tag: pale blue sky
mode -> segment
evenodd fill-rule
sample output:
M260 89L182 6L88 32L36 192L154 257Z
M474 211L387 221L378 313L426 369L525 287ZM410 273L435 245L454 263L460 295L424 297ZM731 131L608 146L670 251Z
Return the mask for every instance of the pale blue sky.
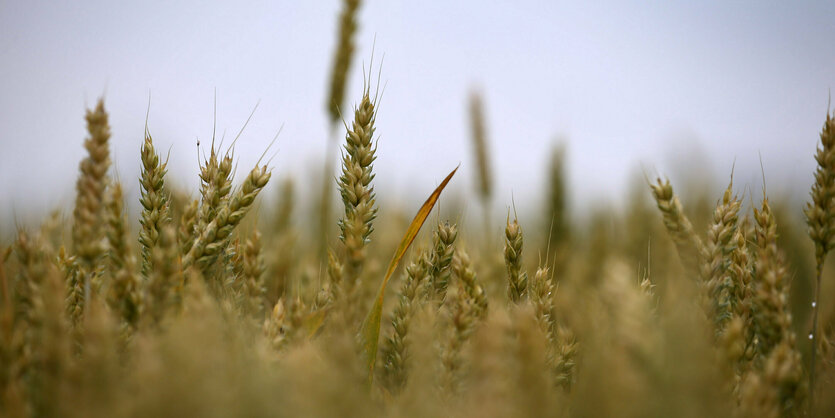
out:
M376 165L379 198L410 198L419 202L459 161L464 165L454 187L470 190L476 165L472 162L466 101L471 88L480 88L485 99L499 207L509 203L512 192L518 205L536 206L551 145L561 136L567 143L572 193L580 203L602 198L617 202L628 179L641 169L681 179L682 165L689 162L724 180L735 160L738 183L759 187L759 153L770 183L809 186L814 168L813 154L835 76L835 2L692 1L628 2L507 1L366 1L360 9L357 55L347 95L350 105L359 97L362 61L368 62L376 34L376 57L385 56L381 81L387 85L378 116L379 156ZM211 136L213 97L217 90L218 130L234 136L257 101L261 104L237 147L241 170L251 167L280 126L284 125L273 164L277 175L318 173L329 130L324 105L340 4L336 1L139 1L0 1L0 210L7 213L30 204L45 208L73 200L78 161L83 157L84 109L104 93L112 121L114 162L128 189L138 194L139 152L150 91L150 129L160 149L171 149L171 174L194 189L197 183L196 137L207 143Z

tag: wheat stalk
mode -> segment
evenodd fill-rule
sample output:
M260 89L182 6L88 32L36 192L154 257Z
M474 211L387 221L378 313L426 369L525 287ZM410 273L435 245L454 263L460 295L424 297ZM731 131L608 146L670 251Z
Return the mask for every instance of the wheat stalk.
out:
M6 338L10 344L9 349L13 359L4 368L8 367L10 374L9 380L19 380L23 383L31 378L37 366L37 351L39 350L37 336L42 325L40 316L42 309L42 287L50 265L37 237L32 237L21 229L13 246L20 268L13 285L14 297L8 300L12 315L9 334L15 333ZM4 258L9 254L3 254Z
M201 230L213 220L222 206L228 199L229 194L232 189L232 184L233 154L231 150L222 157L218 154L212 142L209 158L205 159L201 167L200 177L201 183L201 204L198 217L198 229Z
M263 317L265 289L263 279L265 268L261 251L261 235L256 229L246 241L243 254L243 283L245 291L245 306L247 313L254 317L259 319Z
M443 370L441 385L444 395L451 396L458 394L463 371L463 363L462 352L464 344L468 341L475 328L478 318L473 301L462 288L458 288L448 308L447 314L449 323L449 333L441 352L441 362Z
M548 380L549 352L548 339L542 330L534 313L529 304L525 304L512 311L512 333L511 352L508 359L514 378L512 384L525 388L517 392L518 404L521 416L535 416L546 415L556 407L556 400Z
M782 254L778 249L776 241L777 237L777 224L767 198L763 198L760 210L754 209L754 217L756 224L756 241L758 250L754 283L754 329L758 340L757 350L760 356L766 357L786 334L791 332L791 317L787 305L786 273Z
M329 94L327 98L326 107L330 121L331 131L331 138L335 138L333 134L338 122L342 117L341 111L344 101L346 83L354 53L355 46L353 38L357 28L357 17L360 0L343 0L343 8L339 19L338 38L331 73ZM319 218L318 231L320 257L324 255L328 246L327 238L331 219L332 207L332 178L333 168L332 164L336 147L336 141L329 139L324 164L321 195L319 205Z
M82 269L81 286L88 299L92 290L97 290L100 284L98 274L94 269L97 260L104 252L103 240L104 236L102 217L105 190L107 186L107 174L110 164L109 146L110 132L107 113L104 107L104 102L100 98L94 110L87 110L85 117L89 136L85 140L84 145L88 154L80 163L80 173L76 185L77 194L73 215L72 240L72 249L79 258L79 262Z
M82 321L87 298L89 294L85 292L85 286L82 272L77 257L69 254L64 247L60 247L58 254L58 263L64 275L67 288L66 305L71 326L75 331L79 327Z
M383 378L387 388L394 393L399 392L405 384L408 378L408 364L409 352L407 339L410 325L418 300L418 291L423 282L427 277L427 266L423 254L418 254L406 269L406 273L398 297L398 304L393 312L391 317L392 333L386 340L382 349L383 369Z
M292 227L293 214L296 203L295 187L292 178L288 176L282 182L279 193L280 199L272 227L272 249L267 258L269 266L267 276L267 296L270 301L274 301L285 293L297 253L296 248L297 239L295 231ZM329 300L330 287L323 295Z
M329 281L329 298L330 302L339 301L343 301L343 287L345 271L344 265L340 261L333 251L328 251L327 256L328 256L327 273Z
M484 319L488 312L488 299L485 291L478 282L476 272L472 269L470 257L466 251L462 248L458 248L455 252L452 262L451 269L457 279L462 283L464 290L473 303L476 316L480 319Z
M210 223L203 228L189 251L182 259L182 265L185 270L195 262L199 262L203 266L208 266L216 259L221 249L225 248L229 237L234 229L240 222L249 210L258 194L266 185L271 175L266 166L256 166L249 174L239 189L227 203L222 206Z
M204 233L222 209L228 202L232 187L233 153L231 149L223 156L219 155L213 140L210 149L209 157L205 158L200 168L200 184L201 201L193 228L189 228L189 220L184 224L184 228L194 230L194 236L189 240L181 240L183 257L187 256L191 251L195 241ZM208 274L209 265L201 265L204 275Z
M457 225L446 222L443 224L438 223L438 228L433 237L433 250L428 254L429 258L426 263L428 268L429 280L427 283L429 295L441 305L445 299L451 275L450 267L452 262L455 249L453 246L458 234Z
M142 301L140 288L141 284L135 272L135 260L129 245L129 234L122 193L122 185L116 181L110 189L110 197L106 208L107 230L107 237L109 245L108 269L110 274L110 285L108 295L108 301L112 309L119 313L123 321L131 328L137 325L141 312Z
M577 345L574 337L568 328L558 322L556 316L557 314L554 299L557 287L549 268L543 266L538 268L531 285L530 298L533 309L533 313L543 332L547 342L546 351L546 360L551 372L554 384L561 387L566 391L570 391L573 381L574 370ZM650 291L645 289L645 293Z
M345 88L347 77L351 64L355 47L353 38L357 28L357 14L360 4L360 0L343 0L343 8L339 20L338 42L335 50L335 54L331 73L329 94L326 106L332 123L336 123L340 117L340 108L344 101Z
M287 330L285 325L286 311L283 298L281 298L274 306L270 313L269 317L265 321L263 327L263 333L274 350L279 350L284 347L287 341Z
M511 221L508 214L505 231L505 243L504 254L508 280L508 290L507 292L509 300L514 303L520 303L527 295L527 272L524 271L522 264L523 235L521 227L518 223L518 219L515 218Z
M103 251L102 240L103 236L101 216L107 179L106 174L110 165L109 147L110 129L108 122L108 115L105 110L103 100L100 99L94 110L88 110L85 117L89 136L83 143L89 155L80 163L80 175L77 182L77 196L73 215L74 219L72 235L73 239L73 248L83 266L90 270Z
M15 323L21 324L23 328L31 327L34 307L34 299L39 291L40 281L43 277L47 266L44 253L39 247L39 243L24 231L20 230L13 247L19 264L21 268L14 282L14 298L13 302Z
M733 248L731 256L731 263L728 272L731 278L732 286L730 290L731 296L731 300L735 302L733 306L733 311L734 315L741 316L747 323L747 319L750 315L750 307L752 279L752 269L745 229L741 223L737 230L733 239Z
M142 228L139 235L139 241L141 245L142 258L141 271L143 277L147 280L154 267L151 262L152 254L160 238L161 231L170 221L169 196L164 186L167 163L161 161L154 148L151 135L146 133L141 152L142 170L140 179L141 191L140 202L143 208L140 221Z
M161 229L157 243L153 250L151 263L154 267L147 286L148 312L153 325L160 326L165 315L173 306L178 305L182 295L177 293L183 286L183 270L180 265L179 249L176 240L176 233L172 224L166 224Z
M734 237L737 231L738 214L742 202L734 195L732 190L733 182L731 181L724 193L721 201L717 204L713 216L713 221L708 230L707 238L705 242L705 258L701 265L701 273L710 303L709 313L714 323L717 335L722 332L738 303L734 296L734 283L729 271L732 264L732 256L736 244Z
M32 416L50 416L67 415L59 403L55 402L56 398L61 395L67 380L71 378L71 373L74 365L72 361L70 331L66 321L64 305L64 285L61 275L52 263L44 263L38 291L35 296L32 314L34 326L27 333L27 339L32 343L31 362L25 382L28 387L29 404Z
M815 174L815 180L811 192L812 202L806 204L805 213L809 230L809 234L815 245L816 267L816 277L814 298L812 302L812 327L810 334L812 341L809 381L810 393L810 413L814 405L815 383L816 357L818 342L818 308L820 293L820 285L825 257L835 244L835 119L827 113L827 117L820 135L821 147L817 149L815 158L818 165Z
M341 232L340 239L345 248L345 270L344 285L349 299L357 285L366 257L366 247L372 230L372 223L377 213L374 189L371 183L374 177L372 170L375 157L376 147L373 141L375 130L375 105L370 97L368 88L366 88L361 101L355 110L352 126L347 132L342 161L342 174L337 181L344 206L344 216L340 219L338 224Z
M488 157L486 128L484 119L483 102L480 94L473 91L470 95L470 117L473 145L476 158L478 176L477 177L477 191L484 204L487 205L492 194L492 180L490 164Z
M664 224L675 244L680 258L688 272L699 272L699 260L704 248L701 241L694 231L691 223L684 213L682 206L669 181L662 182L659 177L656 184L650 184L658 208L662 214Z
M197 199L193 199L184 209L180 220L178 232L178 243L179 241L181 255L187 254L191 248L195 240L198 217L199 202Z
M548 246L550 254L554 257L553 265L555 274L560 277L564 271L568 255L568 245L570 238L570 229L568 213L568 195L566 189L565 158L565 146L554 147L552 153L548 173L548 195L545 218L548 223Z

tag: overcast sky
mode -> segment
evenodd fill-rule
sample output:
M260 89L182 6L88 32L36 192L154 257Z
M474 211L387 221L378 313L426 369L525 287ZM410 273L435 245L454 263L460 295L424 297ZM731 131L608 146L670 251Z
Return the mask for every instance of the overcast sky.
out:
M386 86L378 117L379 153L376 165L379 199L423 199L451 168L463 163L454 187L471 190L475 171L469 139L467 96L475 87L484 94L497 193L496 205L508 205L512 192L518 205L532 205L544 182L545 162L558 137L567 143L572 193L580 203L600 199L620 201L624 185L642 169L679 178L687 162L716 179L725 179L735 161L738 181L750 187L759 181L759 154L769 182L811 185L815 145L826 113L829 90L835 83L835 2L702 1L616 2L536 1L377 1L365 1L360 10L357 54L347 91L348 106L360 97L362 61L368 64L376 35L376 62L384 54L382 81ZM0 211L20 211L28 205L47 207L72 201L84 136L83 110L103 94L112 119L114 166L130 191L138 194L139 153L150 96L149 128L160 150L171 150L171 175L193 191L197 184L196 140L210 141L216 90L218 131L234 137L257 102L261 104L237 146L241 170L250 168L283 124L273 165L278 176L293 172L301 183L318 172L329 133L325 102L340 5L339 1L0 1Z

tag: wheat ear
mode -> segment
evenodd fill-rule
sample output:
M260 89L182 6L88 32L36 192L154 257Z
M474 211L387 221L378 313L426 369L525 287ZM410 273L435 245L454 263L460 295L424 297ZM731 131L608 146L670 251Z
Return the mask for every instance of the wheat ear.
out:
M738 302L734 297L734 284L729 271L732 264L732 255L737 243L733 240L737 231L738 214L742 202L734 195L732 190L733 182L731 181L724 193L723 197L714 210L713 221L708 230L707 238L705 242L705 259L701 264L701 271L703 283L707 290L707 296L710 302L709 313L714 322L717 335L721 333L732 314Z
M141 313L141 295L139 279L135 273L135 260L129 244L129 229L125 214L121 183L115 182L110 189L110 197L106 208L107 230L107 235L109 246L109 259L108 268L111 280L108 295L108 301L112 309L119 313L122 320L132 328L136 326Z
M263 279L265 268L264 262L261 253L261 234L256 229L247 240L244 247L243 258L243 284L245 291L245 306L248 314L256 318L262 318L264 313L264 303L265 291Z
M814 298L812 302L812 327L810 334L812 341L809 378L810 400L810 413L814 405L816 358L818 342L818 317L821 276L825 257L835 244L835 118L827 113L827 117L820 135L821 145L817 150L815 157L818 165L815 174L815 180L811 192L812 202L808 203L805 210L809 230L809 234L815 245L816 267L816 277Z
M176 240L176 233L173 225L167 224L162 227L157 244L153 249L152 257L153 269L149 278L147 291L149 304L148 310L154 325L159 326L167 312L180 302L182 295L178 293L183 286L183 270L180 266L179 250Z
M376 148L373 141L375 132L375 106L366 87L361 102L355 109L352 127L347 131L342 162L342 174L337 181L344 206L344 216L339 220L340 238L345 248L345 270L344 285L349 296L357 284L366 256L366 247L372 230L372 223L377 213L374 189L371 183L374 177L373 170Z
M463 287L469 298L473 300L475 313L478 318L484 320L488 312L488 301L485 290L478 282L476 272L472 269L470 257L466 251L462 248L458 248L454 254L451 269L457 279L462 283Z
M195 199L187 206L186 206L181 217L178 232L178 239L181 255L187 254L191 248L195 240L198 217L199 201Z
M527 275L522 265L523 236L522 229L515 217L511 222L508 215L505 231L505 243L504 254L508 278L508 298L512 303L520 303L527 294L527 284L528 280Z
M339 20L339 27L337 48L335 49L335 53L331 75L330 89L328 99L326 106L332 123L338 121L340 117L340 108L343 103L347 77L351 64L355 47L353 38L357 28L357 14L360 4L360 0L343 0L343 8Z
M249 210L258 194L266 185L271 175L266 166L256 166L249 174L240 188L233 196L217 213L210 223L202 230L189 251L182 259L183 270L198 262L204 266L211 264L217 257L221 249L225 247L232 232Z
M662 182L659 177L656 184L650 185L659 210L662 214L664 225L675 244L680 258L685 268L692 274L699 271L699 261L703 248L702 242L696 234L691 223L684 213L682 206L669 181Z
M408 378L408 363L409 352L407 339L409 328L418 300L418 291L422 283L427 277L427 268L423 254L417 256L406 269L406 273L398 296L398 304L393 311L391 319L392 329L392 334L385 342L382 350L383 366L383 379L390 391L397 394L405 384Z
M169 197L164 187L164 180L167 163L161 161L154 148L152 137L146 133L141 152L142 170L140 180L141 190L140 202L143 208L140 221L142 227L139 235L142 257L141 272L143 277L147 280L153 268L151 261L153 251L159 240L161 231L170 221Z
M430 282L427 283L431 297L437 301L439 306L442 304L445 298L451 275L450 266L452 262L455 249L453 245L457 237L457 225L446 222L442 224L439 223L438 228L434 235L433 244L433 250L429 255L429 259L427 263Z
M88 138L83 143L89 155L79 164L81 173L77 182L77 197L73 214L74 218L72 237L73 241L73 248L84 268L91 269L103 251L102 240L104 236L101 216L103 208L105 190L107 182L106 174L110 165L109 147L110 129L108 122L108 115L105 110L103 100L99 100L94 110L88 110L85 117L87 122Z

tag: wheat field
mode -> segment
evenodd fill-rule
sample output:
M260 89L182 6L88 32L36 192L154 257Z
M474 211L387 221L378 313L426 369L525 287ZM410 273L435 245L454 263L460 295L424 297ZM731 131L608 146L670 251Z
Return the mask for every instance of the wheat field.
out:
M338 37L326 106L332 131L340 133L323 158L324 183L272 166L270 147L253 167L238 166L233 142L214 138L202 145L198 189L183 188L190 180L169 177L167 152L156 148L148 127L139 150L140 173L118 176L111 162L111 130L105 97L86 112L87 137L76 140L87 152L78 169L74 202L36 223L19 225L13 240L0 243L0 417L240 416L675 417L770 417L835 416L835 268L827 256L835 244L835 112L823 119L818 148L807 152L818 163L804 209L790 199L735 184L731 166L725 190L680 195L667 178L642 178L622 210L604 208L578 221L568 213L564 148L553 149L541 211L516 211L516 202L496 202L483 97L474 92L467 103L475 167L451 167L414 194L424 205L407 208L375 190L376 121L381 91L377 72L351 77L359 0L345 0L338 22ZM444 187L459 180L458 169L476 173L474 209L445 201ZM345 98L346 83L362 83L362 96ZM141 190L139 202L127 202L123 189ZM311 206L300 203L299 190L313 190ZM139 203L139 219L129 217L127 207ZM501 226L490 222L497 209L505 219ZM275 182L275 196L264 197L265 186Z

